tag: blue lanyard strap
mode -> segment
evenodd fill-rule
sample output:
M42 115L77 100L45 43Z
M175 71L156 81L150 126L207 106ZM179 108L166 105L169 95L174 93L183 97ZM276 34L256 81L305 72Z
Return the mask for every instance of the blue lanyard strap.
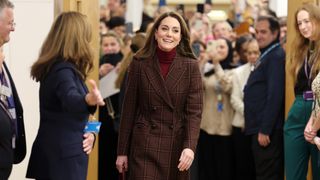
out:
M277 43L273 45L264 52L259 58L256 62L254 66L255 66L256 69L258 66L261 62L264 57L274 49L279 46L280 46L280 43Z

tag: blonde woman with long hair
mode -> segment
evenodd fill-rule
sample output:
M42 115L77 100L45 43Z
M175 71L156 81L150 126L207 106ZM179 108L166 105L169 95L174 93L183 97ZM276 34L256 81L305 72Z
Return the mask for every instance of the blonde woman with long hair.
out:
M41 48L40 54L36 62L32 65L31 72L31 76L36 82L40 82L39 98L40 106L40 125L37 136L33 144L27 172L27 178L65 180L85 180L87 175L88 159L88 155L92 150L95 138L93 134L88 132L83 133L90 114L94 114L97 105L105 105L100 93L93 79L89 81L93 88L89 91L85 84L88 74L93 67L93 52L90 46L91 36L91 27L86 16L76 12L65 12L58 16L53 24L49 33Z

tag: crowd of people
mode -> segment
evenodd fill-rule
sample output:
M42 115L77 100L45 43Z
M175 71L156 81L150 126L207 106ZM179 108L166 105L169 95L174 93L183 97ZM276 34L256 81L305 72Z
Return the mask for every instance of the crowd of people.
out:
M93 68L94 55L90 43L92 34L90 25L85 15L77 12L63 12L56 18L47 37L42 45L39 56L31 68L31 78L40 83L39 95L40 109L40 124L37 136L33 144L26 177L40 180L53 179L87 179L88 155L95 145L96 133L83 131L90 116L99 108L99 119L102 124L99 134L98 178L102 180L107 179L118 179L124 176L129 179L205 180L283 180L301 180L306 179L310 157L313 179L320 179L319 173L320 169L320 137L316 135L320 127L319 111L320 67L319 35L316 28L320 23L320 8L312 3L305 3L295 11L294 23L297 36L291 45L286 45L286 21L284 17L279 18L268 6L264 6L251 17L246 17L244 12L242 18L214 19L207 14L212 8L212 4L207 0L201 11L184 11L183 6L171 7L161 6L152 14L144 12L140 29L133 31L125 20L126 5L124 1L116 0L109 0L107 5L100 7L100 38L99 79L113 73L117 75L115 82L108 85L120 90L108 97L102 97L95 81L88 79L88 74ZM23 161L26 151L22 106L1 50L0 55L0 116L0 179L8 179L13 164ZM1 45L9 41L9 33L15 29L12 3L7 0L0 0L0 41ZM296 49L290 55L288 72L294 79L295 100L285 121L285 48ZM235 30L243 23L250 25L240 32ZM91 88L86 87L85 80L90 84Z

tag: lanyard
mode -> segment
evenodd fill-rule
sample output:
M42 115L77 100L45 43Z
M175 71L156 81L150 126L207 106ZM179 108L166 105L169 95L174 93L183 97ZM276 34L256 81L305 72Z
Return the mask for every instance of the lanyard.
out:
M308 73L308 60L307 59L309 58L306 57L304 62L304 66L305 74L308 80L308 84L310 88L311 86L311 75L313 67L313 63L310 69L309 76Z
M264 57L271 51L275 48L279 46L280 44L281 43L277 43L273 45L264 52L259 58L256 62L254 66L255 66L255 70L258 66L258 64L259 66L261 62Z

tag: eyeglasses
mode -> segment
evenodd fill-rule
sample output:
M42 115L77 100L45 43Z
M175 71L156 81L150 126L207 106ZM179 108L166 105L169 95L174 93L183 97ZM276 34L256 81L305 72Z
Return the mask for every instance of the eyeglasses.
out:
M10 28L15 28L16 27L16 23L15 22L11 22L8 24L12 27Z

